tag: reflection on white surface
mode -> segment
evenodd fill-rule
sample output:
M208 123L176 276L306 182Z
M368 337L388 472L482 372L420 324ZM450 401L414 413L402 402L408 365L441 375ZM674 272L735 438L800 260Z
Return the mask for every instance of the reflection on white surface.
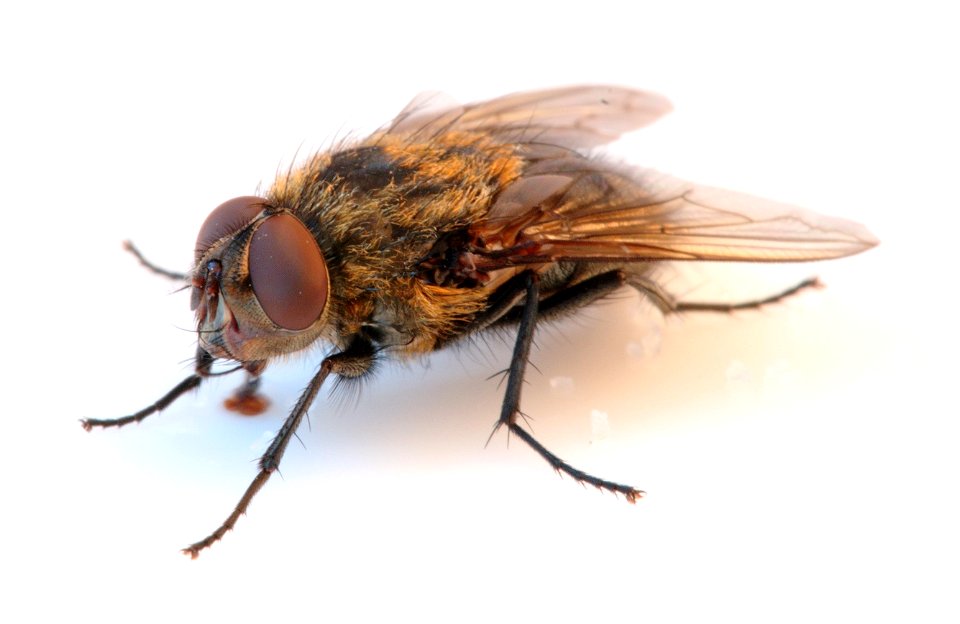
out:
M956 619L957 556L955 363L958 347L952 267L957 96L947 92L955 42L946 20L829 5L791 15L759 3L738 11L662 3L658 8L584 7L572 14L513 7L473 14L471 32L498 35L492 49L443 21L435 37L411 36L411 8L377 10L377 19L339 4L310 15L283 8L158 14L61 7L56 20L29 7L4 22L7 97L0 162L5 173L5 379L2 621L60 621L81 614L102 621L394 621L414 614L421 621L950 621ZM240 418L219 408L239 377L216 380L139 426L85 434L77 418L121 416L152 402L189 373L194 339L186 294L143 272L119 247L130 236L157 262L178 269L188 262L196 229L210 208L269 179L303 143L305 151L353 128L381 124L417 90L440 87L465 100L553 84L604 81L664 91L678 106L673 116L615 147L625 157L687 178L787 201L866 222L884 243L864 256L811 267L676 269L666 286L697 300L765 295L815 271L829 286L759 312L660 319L627 294L540 333L522 404L537 437L571 464L648 492L635 506L557 477L534 453L499 433L485 447L503 392L489 376L504 367L510 347L498 341L382 372L354 401L321 396L281 468L225 540L192 563L177 551L221 522L255 473L255 459L314 370L321 353L270 368L264 385L274 404L261 418ZM606 414L606 434L596 435L596 413Z

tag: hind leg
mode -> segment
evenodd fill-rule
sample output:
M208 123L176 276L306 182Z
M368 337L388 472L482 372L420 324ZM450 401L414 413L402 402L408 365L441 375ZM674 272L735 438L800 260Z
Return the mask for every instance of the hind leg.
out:
M805 280L783 291L765 298L732 303L688 302L676 302L670 310L676 313L694 311L721 312L727 313L739 310L752 309L758 309L764 306L780 302L808 288L822 288L822 283L816 277Z

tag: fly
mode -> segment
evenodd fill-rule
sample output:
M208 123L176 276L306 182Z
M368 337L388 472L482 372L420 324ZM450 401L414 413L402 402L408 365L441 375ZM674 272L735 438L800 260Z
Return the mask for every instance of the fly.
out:
M317 154L278 179L264 196L237 197L217 206L203 224L197 238L192 273L185 278L197 318L198 343L194 372L148 408L119 419L82 421L84 428L124 426L159 411L212 375L215 360L232 361L248 378L227 405L238 412L257 413L266 404L258 392L260 376L271 359L323 342L332 346L259 462L258 473L226 520L211 534L183 550L193 557L225 536L277 468L292 437L329 375L351 380L368 376L383 359L419 357L491 328L517 328L501 412L495 426L521 439L559 472L635 503L644 492L572 467L541 444L518 420L523 379L536 326L581 308L629 285L666 313L701 310L722 311L758 307L817 283L812 279L767 299L736 304L679 303L653 279L653 268L661 261L729 261L786 262L830 259L856 254L878 243L863 226L746 195L699 186L652 171L606 161L586 152L669 112L669 101L653 93L608 86L583 86L516 94L468 106L438 105L425 98L414 99L391 123L362 141Z

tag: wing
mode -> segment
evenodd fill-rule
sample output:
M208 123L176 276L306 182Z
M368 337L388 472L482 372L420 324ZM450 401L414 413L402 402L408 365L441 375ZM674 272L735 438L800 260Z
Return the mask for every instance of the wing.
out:
M577 86L513 94L485 102L463 106L450 103L438 94L421 95L414 99L382 133L389 135L406 135L416 138L428 139L445 132L467 131L485 133L503 142L514 143L540 143L572 148L589 148L611 142L626 132L649 124L672 109L665 97L653 93L610 86Z
M876 245L877 241L863 226L846 220L822 216L799 208L733 192L694 185L650 170L626 168L584 158L570 152L559 158L556 153L532 163L521 177L502 192L483 221L471 228L471 235L502 265L571 259L606 261L689 260L746 261L803 261L835 258L858 253Z

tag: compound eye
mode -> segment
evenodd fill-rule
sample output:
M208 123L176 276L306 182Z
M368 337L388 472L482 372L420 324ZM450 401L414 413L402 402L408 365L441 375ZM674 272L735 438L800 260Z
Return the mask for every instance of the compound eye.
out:
M266 218L253 234L249 249L249 273L254 293L264 312L276 325L289 330L302 330L313 324L320 316L324 309L328 295L329 280L324 258L313 236L299 219L287 213L282 213Z
M264 198L253 196L244 196L231 199L223 203L213 210L201 226L197 239L195 251L195 261L199 262L203 255L219 240L237 232L252 222L268 202Z

